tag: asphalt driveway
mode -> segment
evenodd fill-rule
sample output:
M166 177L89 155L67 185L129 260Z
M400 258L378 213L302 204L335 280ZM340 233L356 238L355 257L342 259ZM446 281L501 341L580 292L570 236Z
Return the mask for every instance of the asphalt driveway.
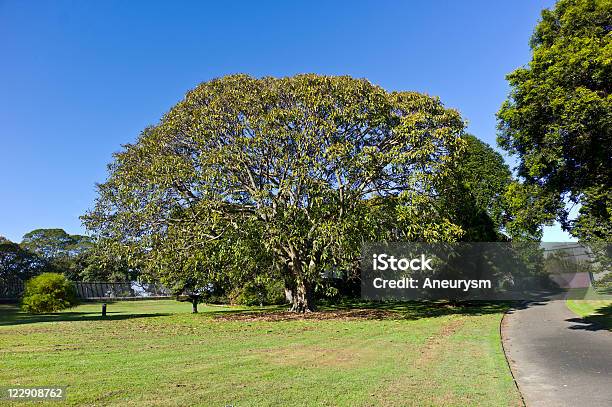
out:
M585 322L567 308L564 301L550 301L529 304L506 315L502 328L504 347L514 375L528 407L569 406L589 407L594 406L612 406L612 332Z

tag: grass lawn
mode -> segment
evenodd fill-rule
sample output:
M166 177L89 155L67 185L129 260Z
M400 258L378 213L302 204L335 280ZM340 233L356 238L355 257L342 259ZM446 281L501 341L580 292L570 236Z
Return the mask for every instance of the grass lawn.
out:
M14 306L0 305L0 386L68 385L67 402L72 405L225 406L312 406L440 406L451 405L516 406L521 404L500 345L499 324L505 305L488 305L460 308L441 305L395 304L366 309L330 308L302 317L269 309L262 312L226 307L200 306L201 314L190 314L190 304L164 300L109 303L107 319L99 317L100 304L86 304L65 312L52 315L30 316L18 313Z
M612 300L568 300L567 303L568 308L576 314L588 321L592 321L612 331Z

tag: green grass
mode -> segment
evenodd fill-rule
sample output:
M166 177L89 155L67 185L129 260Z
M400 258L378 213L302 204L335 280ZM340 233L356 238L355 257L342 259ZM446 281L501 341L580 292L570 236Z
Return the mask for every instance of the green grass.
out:
M67 403L72 405L223 406L374 406L452 406L517 406L521 402L504 359L499 336L499 324L504 305L485 305L459 308L441 305L393 304L362 311L347 311L339 307L301 319L282 313L246 313L237 308L206 306L196 315L190 314L190 304L171 301L134 301L109 304L107 319L99 317L100 304L86 304L65 312L51 315L31 316L18 313L14 306L0 305L0 386L68 385Z
M566 303L570 310L587 321L591 321L607 329L612 331L612 300L568 300Z

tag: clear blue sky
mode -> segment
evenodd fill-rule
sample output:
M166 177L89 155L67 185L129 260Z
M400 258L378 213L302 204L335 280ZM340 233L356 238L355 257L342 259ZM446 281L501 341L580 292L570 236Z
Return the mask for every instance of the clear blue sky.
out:
M256 76L284 76L298 73L345 74L365 78L390 90L415 90L439 96L447 106L457 108L469 122L469 131L491 144L495 144L495 113L508 92L504 75L530 60L528 41L542 9L554 5L552 0L489 1L305 2L292 1L264 2L38 1L0 1L0 234L18 242L26 231L41 227L61 227L71 233L84 233L78 217L93 205L96 182L104 181L111 156L122 144L132 142L144 127L155 122L190 89L200 82L231 73L243 72ZM547 240L560 240L562 235L546 233Z

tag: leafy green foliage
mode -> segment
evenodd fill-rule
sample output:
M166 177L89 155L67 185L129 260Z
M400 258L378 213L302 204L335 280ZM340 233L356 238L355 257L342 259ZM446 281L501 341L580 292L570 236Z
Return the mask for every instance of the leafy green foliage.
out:
M528 66L516 70L507 77L512 89L509 98L502 106L498 114L500 134L498 140L502 147L519 158L518 175L525 180L525 186L521 187L517 199L521 199L525 216L548 223L556 218L574 235L584 240L609 239L612 235L612 199L610 190L612 170L610 163L612 155L612 97L610 93L612 84L612 2L608 0L559 0L553 10L544 10L531 41L532 59ZM577 220L568 219L566 203L582 205Z
M91 237L80 235L71 235L67 233L62 229L36 229L24 235L20 246L24 249L34 254L44 262L44 267L45 271L62 273L72 280L80 280L80 274L87 265L87 260L88 252L92 246Z
M457 111L444 108L438 99L411 92L389 93L367 81L350 78L303 75L292 77L255 79L245 75L233 75L200 84L166 114L158 125L145 129L137 142L116 155L107 181L100 186L95 208L83 217L84 224L102 239L108 239L130 264L178 291L203 291L214 281L277 274L294 296L294 310L303 311L312 308L312 293L322 272L330 268L355 269L361 245L366 240L410 239L428 241L453 241L463 232L435 205L439 194L436 181L445 176L463 143L460 137L464 125Z
M23 249L19 244L10 241L0 235L0 284L4 284L14 280L25 280L41 272L44 268L44 263L39 257L28 251Z
M494 224L498 227L502 226L505 210L503 196L512 180L511 173L502 156L489 146L472 135L467 134L462 137L466 142L466 148L457 161L458 165L454 174L461 182L473 200L476 207L480 208L489 215Z
M284 286L281 281L276 281L265 278L258 278L251 281L247 281L244 285L237 287L230 293L229 297L230 303L240 305L250 306L273 305L285 303Z
M78 303L76 295L76 290L73 284L63 275L55 273L44 273L27 281L22 303L23 310L29 313L46 313L58 311L75 306Z
M521 204L511 204L512 195L510 192L516 184L509 169L502 156L489 146L472 135L467 134L463 136L466 147L458 158L450 176L444 180L440 204L448 213L453 223L460 225L463 232L460 240L473 242L482 241L497 241L511 239L518 240L530 240L537 239L539 223L535 222L528 223L519 211L523 208Z
M598 288L612 289L612 272L609 272L599 279L593 282L593 285Z
M84 281L99 281L118 282L131 281L139 279L139 271L129 266L127 260L121 256L120 251L114 250L113 243L101 239L93 241L91 246L84 254L83 268L79 275L80 279Z

